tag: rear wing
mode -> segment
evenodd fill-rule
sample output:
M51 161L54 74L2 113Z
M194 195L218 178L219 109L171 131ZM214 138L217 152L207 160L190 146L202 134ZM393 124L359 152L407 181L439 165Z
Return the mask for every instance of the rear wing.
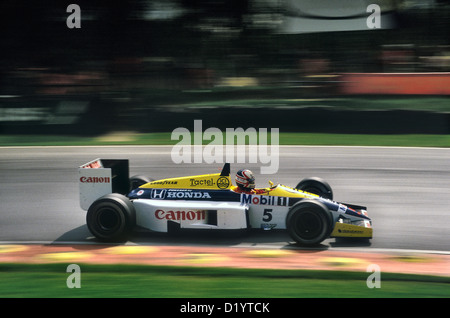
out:
M80 207L86 211L95 200L109 193L115 193L128 194L130 189L129 180L129 161L126 159L102 159L98 158L80 166L78 170L78 176L80 200Z

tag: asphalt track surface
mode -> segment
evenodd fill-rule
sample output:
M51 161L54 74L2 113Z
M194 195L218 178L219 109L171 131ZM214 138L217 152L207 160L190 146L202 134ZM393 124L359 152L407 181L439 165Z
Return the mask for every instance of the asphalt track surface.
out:
M370 242L352 242L329 239L323 242L321 247L329 250L350 249L373 251L380 249L396 249L417 250L449 253L450 223L450 149L432 148L345 147L280 146L280 166L278 172L272 175L260 175L261 163L243 164L231 163L232 173L243 167L251 169L256 175L258 187L266 186L268 181L294 186L304 177L317 176L326 179L333 188L335 200L368 206L369 216L373 219L374 237ZM156 179L218 172L223 164L175 164L171 158L171 146L118 146L114 147L8 147L0 148L0 243L73 244L83 244L98 243L89 232L85 223L85 213L79 206L77 167L95 158L130 159L130 175L143 174ZM252 231L244 235L224 235L204 234L178 237L146 232L136 232L130 238L128 243L141 245L206 246L228 247L233 246L265 247L279 249L287 247L294 248L293 242L284 231Z

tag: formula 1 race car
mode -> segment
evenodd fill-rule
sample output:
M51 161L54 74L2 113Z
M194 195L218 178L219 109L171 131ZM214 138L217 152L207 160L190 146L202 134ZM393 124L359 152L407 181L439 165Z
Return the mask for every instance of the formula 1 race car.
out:
M240 192L232 183L230 176L230 164L226 163L220 173L155 180L140 176L129 177L129 160L109 159L97 159L82 165L79 169L80 204L82 209L87 211L87 225L91 233L98 239L104 241L117 241L125 239L135 226L158 232L169 232L185 229L234 230L256 228L265 230L278 229L286 229L294 241L301 245L310 246L319 244L324 240L331 237L345 237L372 238L371 220L368 216L366 207L333 201L332 189L326 182L318 178L304 179L294 188L279 184L257 189L250 193Z

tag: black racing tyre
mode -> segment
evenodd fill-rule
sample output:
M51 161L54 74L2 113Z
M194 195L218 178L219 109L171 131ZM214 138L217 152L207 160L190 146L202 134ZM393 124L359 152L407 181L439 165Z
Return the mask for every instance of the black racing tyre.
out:
M309 200L305 200L299 202L293 206L288 213L286 219L286 227L289 234L298 244L306 246L312 246L320 244L324 240L329 237L332 229L332 217L330 212L326 206L319 201Z
M330 185L324 180L320 178L314 177L312 178L306 178L299 182L295 188L300 190L318 195L323 198L333 200L333 193Z
M120 194L114 193L103 196L96 200L89 208L86 216L86 220L89 231L98 239L104 241L123 241L136 224L136 215L134 206L128 198Z
M132 176L129 180L130 180L130 191L131 191L143 185L152 181L154 181L153 179L148 177L139 175L134 175L136 176Z

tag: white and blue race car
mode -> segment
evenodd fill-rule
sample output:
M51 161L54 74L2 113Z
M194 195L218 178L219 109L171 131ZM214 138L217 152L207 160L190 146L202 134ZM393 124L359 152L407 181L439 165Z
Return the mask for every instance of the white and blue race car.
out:
M278 184L244 193L234 186L230 177L230 164L226 163L220 173L154 180L141 176L129 177L128 160L108 159L97 159L82 165L79 169L80 205L87 213L86 219L89 230L97 239L105 241L116 241L126 239L127 235L137 226L151 231L162 232L170 232L185 229L226 230L251 229L256 228L265 230L278 229L285 229L296 243L306 246L318 245L327 238L334 237L372 238L372 222L368 216L366 207L333 201L332 189L326 182L318 178L304 179L294 188Z

